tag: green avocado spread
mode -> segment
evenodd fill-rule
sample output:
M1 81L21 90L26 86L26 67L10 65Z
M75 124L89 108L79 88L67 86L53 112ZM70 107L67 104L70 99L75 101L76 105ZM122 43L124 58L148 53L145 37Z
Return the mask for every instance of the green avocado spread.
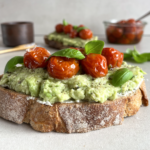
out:
M56 32L49 34L48 37L49 40L53 40L58 41L63 43L63 45L68 46L82 47L86 46L84 45L90 41L97 40L98 40L98 37L97 36L93 36L91 39L85 40L78 37L74 38L70 38L68 34L61 33L57 33Z
M108 71L108 74L104 77L94 78L89 75L85 74L80 74L76 75L71 78L64 80L56 79L49 76L46 70L42 68L34 69L30 69L23 67L18 67L11 73L5 73L0 81L0 85L4 87L8 87L8 88L18 92L26 94L30 96L38 97L39 101L44 102L49 102L52 104L56 102L65 102L74 101L78 102L79 100L91 102L98 102L102 103L106 101L107 100L113 100L119 97L119 96L123 96L127 94L128 92L135 91L143 80L143 76L145 73L138 67L129 65L125 62L124 61L121 67L122 68L127 68L133 72L133 78L125 83L120 87L114 87L110 82L110 75L111 75L117 70L121 68L114 68Z

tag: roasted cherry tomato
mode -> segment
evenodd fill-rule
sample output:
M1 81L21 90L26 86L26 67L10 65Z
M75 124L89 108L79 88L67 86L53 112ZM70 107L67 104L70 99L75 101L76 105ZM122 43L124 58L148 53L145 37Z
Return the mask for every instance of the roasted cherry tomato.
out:
M136 40L138 43L141 39L143 34L143 26L141 21L136 21L136 26L137 24L136 29Z
M113 35L113 33L115 29L115 27L113 26L109 26L106 30L107 40L111 43L116 43L116 39Z
M120 28L115 28L112 35L116 38L120 38L123 34L123 30Z
M92 31L89 29L84 29L80 31L79 34L80 38L85 39L91 39L93 35Z
M125 37L120 37L122 38L118 39L118 43L121 44L129 44L130 42L130 41L127 37L123 36Z
M136 40L138 43L141 39L143 34L143 30L137 29L135 41Z
M91 54L86 55L86 56L82 61L81 59L81 64L83 69L85 72L86 73L90 75L95 78L100 77L106 76L107 72L108 74L107 62L106 58L103 56L99 54L89 53Z
M135 24L137 22L133 19L130 19L125 22L128 24Z
M46 63L47 58L51 55L50 54L45 48L39 47L34 48L30 49L25 53L24 58L24 63L25 67L29 68L30 69L41 68L45 68L47 65L47 61Z
M126 23L126 20L122 20L117 23L117 24L121 25Z
M83 48L71 47L69 48L74 49L75 49L80 51L84 56L85 54L85 49Z
M63 27L64 34L65 32L67 34L72 32L73 28L74 27L70 24L69 24Z
M122 65L123 57L123 53L122 53L117 50L113 48L104 48L103 47L102 54L105 58L106 56L107 62L108 67L112 67L112 68L116 67L120 67Z
M138 43L141 39L143 32L143 26L141 21L136 21L133 19L128 19L130 20L125 21L127 20L122 20L118 22L112 26L112 24L106 28L106 32L107 38L110 43L127 44L133 44Z
M85 26L81 24L80 26L79 24L79 27L83 27Z
M110 43L116 43L116 38L111 35L110 34L107 38Z
M78 60L74 59L75 58L71 58L61 57L53 56L49 59L47 67L47 70L50 76L54 77L52 78L65 79L70 78L74 75L77 74L78 70L79 72L79 64Z
M61 24L57 24L55 27L56 32L59 33L63 32L63 25Z
M109 26L106 31L107 36L112 34L115 28L114 26Z
M128 33L135 33L136 31L136 26L134 26L130 25L126 27L125 30L125 34Z
M77 32L78 31L75 30L71 31L71 32L69 36L71 37L69 38L75 38L77 36Z
M135 35L137 33L127 33L126 36L130 41L131 43L133 39L134 41Z
M135 34L136 30L136 21L133 19L129 19L129 21L128 19L126 23L125 34L132 34L130 33ZM133 37L133 36L132 35L132 37ZM132 39L132 38L131 37L131 39Z

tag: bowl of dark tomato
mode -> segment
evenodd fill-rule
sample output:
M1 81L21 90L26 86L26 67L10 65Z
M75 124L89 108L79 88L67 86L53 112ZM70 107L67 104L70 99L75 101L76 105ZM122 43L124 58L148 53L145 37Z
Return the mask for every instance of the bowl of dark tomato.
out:
M109 43L120 44L136 44L140 42L142 38L144 30L145 25L147 24L146 22L136 21L134 19L131 19L127 20L123 20L119 21L115 20L108 21L104 21L106 36Z

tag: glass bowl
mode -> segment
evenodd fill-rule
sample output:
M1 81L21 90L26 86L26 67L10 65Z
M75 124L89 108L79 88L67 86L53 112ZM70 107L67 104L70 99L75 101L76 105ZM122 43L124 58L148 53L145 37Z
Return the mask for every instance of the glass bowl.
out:
M114 20L108 21L104 21L105 28L106 34L107 39L109 43L120 44L135 44L139 43L142 38L143 33L145 25L147 24L146 22L136 21L133 19L131 19L127 21L124 20L120 21Z

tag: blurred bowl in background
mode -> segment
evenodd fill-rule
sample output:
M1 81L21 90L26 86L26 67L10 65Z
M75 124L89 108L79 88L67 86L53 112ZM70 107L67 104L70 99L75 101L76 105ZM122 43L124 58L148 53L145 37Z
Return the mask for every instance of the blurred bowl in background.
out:
M12 47L17 46L22 44L33 43L34 41L34 34L33 23L31 22L5 22L7 23L3 23L1 24L2 36L3 42L5 46Z
M145 25L147 24L146 22L136 21L134 19L130 19L126 21L124 20L119 21L115 20L108 21L104 21L106 36L109 43L120 44L135 44L140 42L141 41L144 30Z

